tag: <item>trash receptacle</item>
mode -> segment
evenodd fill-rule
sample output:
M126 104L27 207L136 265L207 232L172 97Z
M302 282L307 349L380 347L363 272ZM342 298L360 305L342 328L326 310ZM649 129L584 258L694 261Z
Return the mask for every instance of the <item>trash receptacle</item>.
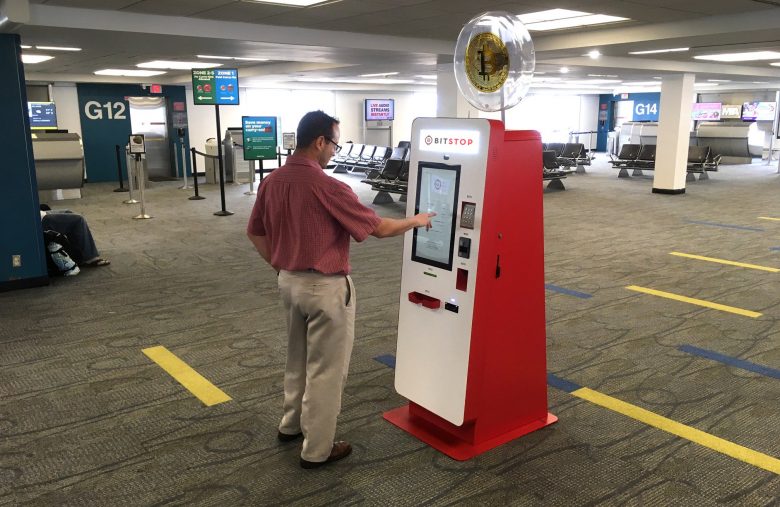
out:
M205 157L204 165L206 184L213 184L218 183L218 158ZM218 148L216 138L210 138L206 140L204 152L208 155L218 156Z

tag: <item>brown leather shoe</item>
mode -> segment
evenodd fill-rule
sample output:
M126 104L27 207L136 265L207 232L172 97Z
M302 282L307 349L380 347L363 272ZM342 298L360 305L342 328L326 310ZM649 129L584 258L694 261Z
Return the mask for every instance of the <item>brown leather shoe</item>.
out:
M352 447L347 441L338 441L334 443L330 454L326 460L321 462L313 462L305 460L301 457L300 462L300 466L305 469L310 469L317 468L342 459L348 456L352 451Z

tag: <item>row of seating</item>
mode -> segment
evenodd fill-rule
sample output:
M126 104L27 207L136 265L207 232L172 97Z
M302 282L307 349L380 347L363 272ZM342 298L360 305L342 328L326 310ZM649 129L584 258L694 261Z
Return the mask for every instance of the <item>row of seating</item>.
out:
M591 165L591 159L588 155L583 143L543 143L543 150L553 152L559 166L567 168L576 167L576 173L585 173L585 165Z
M614 169L619 169L618 177L629 177L628 170L632 168L634 177L642 175L642 170L655 170L656 144L624 144L617 158L611 156L610 162ZM699 180L708 179L707 171L717 171L722 155L715 155L709 146L690 145L688 150L687 167L687 181L695 181L695 174L699 174Z
M346 143L343 150L331 160L335 173L358 172L365 173L372 169L383 166L391 154L391 148L382 146L368 145L354 143Z
M378 192L373 201L374 204L385 204L393 201L391 194L399 194L402 202L406 201L406 197L408 186L409 167L411 151L409 142L401 141L399 146L393 149L388 159L386 160L382 169L370 169L366 176L361 182L371 185L371 189Z

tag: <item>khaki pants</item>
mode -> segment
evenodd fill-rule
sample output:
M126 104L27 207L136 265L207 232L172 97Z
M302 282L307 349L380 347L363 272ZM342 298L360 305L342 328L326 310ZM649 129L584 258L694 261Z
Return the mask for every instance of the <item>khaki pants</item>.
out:
M304 460L318 462L325 461L330 454L334 441L337 417L341 408L341 398L347 375L354 338L354 325L356 300L354 286L350 277L341 275L332 276L313 272L292 272L282 270L278 277L278 285L286 313L288 332L288 348L286 368L284 379L284 414L278 429L283 433L292 434L303 432L304 440L301 456Z

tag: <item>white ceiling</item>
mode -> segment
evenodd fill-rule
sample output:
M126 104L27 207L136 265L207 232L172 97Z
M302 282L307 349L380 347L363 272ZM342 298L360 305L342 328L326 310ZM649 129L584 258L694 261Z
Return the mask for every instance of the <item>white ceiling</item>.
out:
M713 79L731 81L717 85L723 88L780 88L780 67L771 67L768 62L719 63L694 60L692 56L758 48L780 51L780 0L334 0L318 7L298 8L230 0L29 0L29 16L0 26L2 30L20 33L23 44L76 46L84 49L78 53L48 52L55 59L26 67L27 80L189 83L190 71L178 71L154 78L130 79L95 76L92 72L105 68L135 68L135 64L154 59L195 60L196 54L270 58L270 62L231 62L225 66L239 67L242 86L292 86L291 81L326 78L350 80L367 73L400 72L395 78L407 78L422 82L418 75L436 73L437 63L451 62L455 41L462 26L475 15L492 9L519 14L554 8L563 8L626 17L632 21L596 27L533 33L539 82L556 78L566 81L588 79L588 74L616 75L623 80L644 81L680 72L695 72L698 83ZM632 51L671 47L691 47L689 52L639 56L627 54ZM584 54L596 48L604 55L595 61ZM561 65L571 68L566 77L559 73ZM418 84L404 88L433 89Z

